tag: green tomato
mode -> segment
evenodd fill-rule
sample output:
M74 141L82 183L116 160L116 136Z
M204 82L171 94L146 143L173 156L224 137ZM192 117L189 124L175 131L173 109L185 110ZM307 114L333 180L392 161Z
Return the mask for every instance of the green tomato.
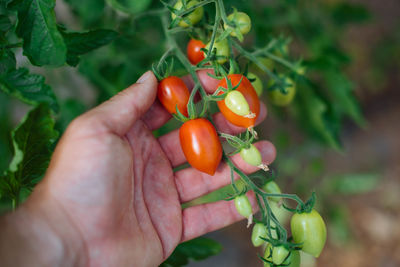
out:
M242 93L237 90L234 90L229 92L226 96L224 100L225 101L225 105L234 113L240 116L245 116L249 114L250 113L250 109L248 103Z
M274 90L269 90L268 94L271 102L275 105L280 106L285 106L289 105L292 101L296 93L296 89L295 84L290 78L281 76L279 76L285 80L285 84L287 84L286 91L286 93L280 92L282 91L278 88L272 89ZM270 87L274 85L276 81L272 80L271 80L269 84Z
M298 250L293 250L292 252L291 250L289 257L287 257L285 261L281 264L287 267L299 267L300 265L301 259L300 254Z
M255 74L251 72L249 72L247 76L248 79L255 80L251 82L258 96L260 96L262 93L263 89L263 85L261 79Z
M297 213L292 216L291 221L291 230L293 239L295 243L302 243L302 250L307 253L318 258L323 249L326 241L327 235L326 226L322 218L318 212L314 209L309 213Z
M266 193L281 194L281 191L279 187L276 182L272 181L267 182L262 188ZM277 202L279 202L281 198L279 197L270 197L271 200Z
M266 226L262 223L256 223L253 228L252 233L251 239L254 246L256 247L260 246L266 242L259 237L267 237L267 230Z
M241 149L240 154L241 158L247 163L253 166L260 166L262 163L262 158L261 154L257 148L252 144L251 144L249 148L246 149L246 148Z
M236 209L240 215L245 216L243 217L249 218L252 214L253 213L251 204L247 196L245 195L240 195L235 198L234 201Z
M188 14L187 14L185 18L191 23L189 25L183 18L178 24L179 26L185 28L194 25L199 22L202 18L204 13L204 9L201 5L201 7L197 8L192 12ZM189 9L200 2L197 0L193 0L189 2L188 2L186 6L187 9ZM178 0L176 4L174 6L175 9L180 10L183 8L183 4L181 0ZM176 19L176 16L173 12L171 15L172 19Z
M289 254L289 251L283 246L276 246L278 247L274 247L272 251L272 262L277 265L280 265L285 261Z
M227 39L224 39L219 42L214 42L213 49L213 50L215 49L216 50L217 62L220 64L224 64L228 59L230 55L230 52L228 43ZM208 51L210 47L210 43L208 43L205 48L206 48ZM205 57L207 56L205 52Z
M236 26L242 35L246 34L250 31L251 27L251 20L249 16L246 13L242 12L234 12L227 17L229 22L231 22L236 25ZM233 31L229 34L232 36L237 38L237 34L234 28L230 26L226 24L224 24L224 29L226 30L230 28L232 29L233 28Z

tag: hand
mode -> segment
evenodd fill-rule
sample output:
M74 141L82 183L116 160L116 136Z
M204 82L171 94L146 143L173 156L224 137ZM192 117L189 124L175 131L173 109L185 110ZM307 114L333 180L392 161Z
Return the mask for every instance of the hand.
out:
M151 131L157 129L171 118L156 100L157 80L151 72L147 72L136 83L113 98L79 117L72 122L58 144L45 177L21 209L35 222L47 225L61 241L63 253L75 258L73 263L91 266L157 266L168 257L179 243L196 237L228 225L242 218L237 213L232 202L223 201L192 207L182 210L180 205L230 183L230 169L222 162L213 177L192 168L188 168L174 173L172 168L184 164L185 158L181 149L177 130L155 139ZM262 140L255 145L260 149L265 163L271 163L275 157L275 150L272 144ZM245 130L234 126L223 119L221 113L214 115L218 130L232 134ZM215 90L216 82L203 71L198 75L208 92ZM258 169L246 164L236 155L231 159L246 173L254 172ZM261 121L266 115L265 106L260 115ZM185 77L186 84L192 86L190 79Z

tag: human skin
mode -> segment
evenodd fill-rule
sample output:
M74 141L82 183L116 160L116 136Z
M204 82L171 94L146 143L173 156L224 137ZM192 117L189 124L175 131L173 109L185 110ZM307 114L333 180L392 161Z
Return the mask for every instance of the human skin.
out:
M224 163L220 164L213 177L191 168L173 172L173 168L186 162L180 147L178 129L156 139L151 133L172 118L156 99L157 81L152 72L147 72L136 83L104 103L75 119L69 126L57 145L44 179L37 185L28 200L15 211L0 218L0 266L157 266L168 257L179 243L221 228L243 218L236 212L233 202L222 201L181 209L181 204L215 190L230 183L230 168ZM245 130L228 123L221 114L214 114L217 130L231 134L236 134ZM275 159L275 148L269 141L256 142L265 163L270 164ZM213 92L218 82L208 76L204 70L197 74L208 93ZM258 169L242 161L238 154L231 158L237 166L247 174ZM262 107L259 122L266 117L266 108ZM194 83L186 76L185 83L191 88ZM254 196L249 192L250 200L254 206Z

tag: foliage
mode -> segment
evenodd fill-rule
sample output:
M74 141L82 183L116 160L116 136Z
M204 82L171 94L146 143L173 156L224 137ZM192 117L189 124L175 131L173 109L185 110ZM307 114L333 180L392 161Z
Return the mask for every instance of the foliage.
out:
M66 65L74 67L95 86L97 95L94 105L110 97L129 85L169 48L169 44L163 35L163 28L158 17L162 5L159 1L141 0L66 0L81 31L70 30L77 24L67 21L62 25L58 22L54 12L55 0L7 0L0 3L0 158L12 161L0 177L0 202L14 207L23 199L44 174L57 136L56 128L63 131L68 122L88 108L77 94L68 99L57 99L52 87L47 84L43 73L53 74L56 67L67 70ZM369 12L362 6L344 2L326 3L322 1L294 0L276 1L272 3L260 3L261 7L256 6L255 1L225 0L225 7L235 7L248 13L252 19L254 40L244 42L244 48L259 47L273 43L281 52L291 38L293 43L290 55L283 53L282 57L271 56L275 64L262 79L266 81L282 70L296 78L297 92L293 105L285 109L272 108L273 113L278 117L296 122L304 132L309 141L341 149L340 135L343 121L349 118L362 127L365 121L353 92L354 86L343 70L352 61L340 45L340 38L346 26L351 23L367 21L370 17ZM221 248L211 240L197 239L180 245L163 266L181 266L187 264L189 258L199 260L219 252ZM9 115L14 98L34 107L11 133L12 121ZM329 187L335 186L345 194L351 194L358 190L357 184L365 178L357 175L355 179L344 176L336 180ZM173 74L181 75L187 73L182 64L176 63ZM22 58L14 56L21 50L31 64L24 67ZM307 67L308 76L297 75L299 65ZM177 35L178 45L188 42L186 35ZM375 179L370 175L367 185L363 190L373 187ZM307 56L293 63L288 61L289 56L300 58L299 54ZM214 15L211 6L207 5L208 14ZM30 65L45 67L38 74L38 69ZM212 21L213 16L203 18L208 22ZM1 163L0 171L8 165ZM279 36L283 33L290 38ZM165 128L158 133L166 132ZM101 47L101 51L93 51Z

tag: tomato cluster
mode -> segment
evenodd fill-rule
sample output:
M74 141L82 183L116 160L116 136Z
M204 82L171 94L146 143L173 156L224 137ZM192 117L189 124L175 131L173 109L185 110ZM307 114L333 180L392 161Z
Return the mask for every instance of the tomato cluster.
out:
M220 26L216 23L212 33L205 27L203 2L196 0L178 0L174 6L170 6L172 22L171 24L191 33L191 38L187 44L186 51L187 60L181 53L179 58L192 75L198 69L214 68L213 78L220 79L212 94L207 93L194 75L196 85L191 92L182 79L167 74L159 76L158 99L167 111L183 122L179 130L180 145L188 163L194 168L211 176L215 174L224 154L222 142L226 140L247 164L268 171L268 166L263 163L262 155L253 142L257 135L253 128L260 115L260 97L263 91L263 82L256 73L240 70L239 64L236 60L236 50L232 43L234 38L242 42L243 36L251 31L251 20L248 15L235 9L232 13L220 19ZM256 193L258 202L262 199L263 205L258 203L262 213L262 220L255 220L251 238L253 245L257 247L266 244L263 259L266 266L285 266L298 267L300 263L299 249L316 257L320 255L326 240L326 226L319 213L314 210L312 200L305 203L295 198L299 205L291 219L291 227L292 237L288 237L285 229L280 224L279 212L290 213L282 205L283 199L291 195L282 194L278 184L271 180L259 187L244 179L248 186ZM257 65L267 67L272 78L268 83L268 97L272 104L279 106L287 106L292 102L296 94L295 83L289 76L277 73L271 58L258 58ZM219 111L230 124L241 127L246 131L245 137L218 133L209 116L206 116L209 101L216 101ZM234 194L231 198L239 215L247 218L250 226L253 216L253 209L245 190L239 191L233 182ZM287 54L287 44L279 49L272 48L271 52L276 58ZM237 172L242 178L246 175L233 165L229 158L225 158L233 173ZM195 99L202 103L203 110L199 113ZM199 89L201 99L195 97ZM204 25L196 27L202 21ZM218 14L226 14L219 11Z

